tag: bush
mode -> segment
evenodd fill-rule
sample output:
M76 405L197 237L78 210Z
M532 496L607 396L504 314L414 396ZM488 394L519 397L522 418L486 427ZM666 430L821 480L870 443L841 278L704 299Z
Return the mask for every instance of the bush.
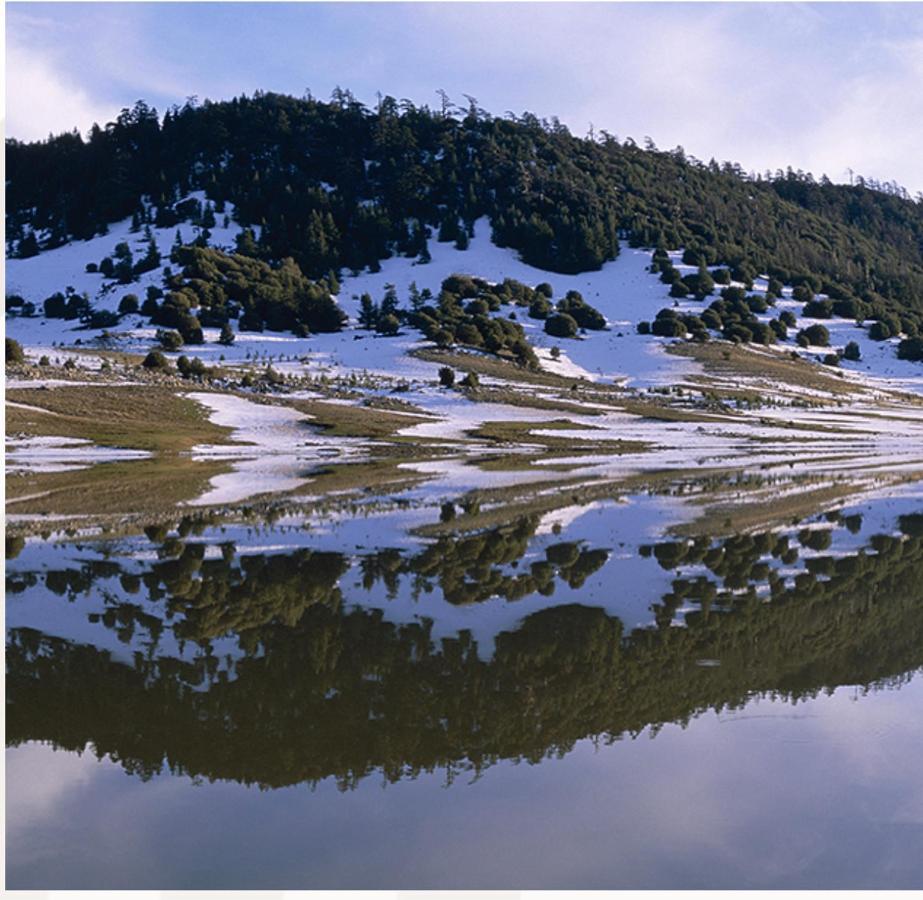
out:
M566 313L557 313L546 318L544 329L546 333L554 337L567 338L571 338L576 336L578 332L578 323L572 316Z
M163 329L159 329L156 334L157 339L165 350L170 351L174 351L182 347L184 342L181 334L175 330Z
M43 306L45 318L64 318L66 314L67 301L62 293L58 292L45 299Z
M723 330L723 335L725 339L735 343L750 343L753 339L753 332L748 327L738 323L731 323Z
M205 365L201 359L197 357L189 358L184 355L178 358L177 363L177 368L182 378L201 377L208 374L209 370Z
M376 331L381 334L387 336L392 336L397 334L400 329L400 322L396 316L392 314L387 314L380 317L376 325Z
M530 305L528 313L529 317L543 320L553 313L554 309L548 298L543 295L535 298Z
M564 299L558 302L557 309L559 313L571 316L576 322L579 327L591 330L603 330L606 325L605 317L597 310L586 302L580 293L572 290L568 292Z
M222 326L218 340L218 343L224 346L232 346L235 340L235 335L233 330L227 322Z
M893 333L888 322L880 320L873 322L869 330L869 338L875 341L885 341L892 337Z
M917 337L913 337L902 340L898 346L897 355L899 359L913 361L923 361L923 338Z
M477 389L480 385L479 378L476 372L470 371L466 375L460 382L461 386L472 390Z
M861 358L861 351L859 346L855 341L851 341L846 344L843 353L843 357L850 361L859 361Z
M777 339L783 341L787 339L788 330L786 324L779 319L773 319L768 323L775 335Z
M802 316L809 318L813 318L828 319L832 317L833 311L833 303L829 300L819 300L815 299L806 303L803 309Z
M446 366L442 366L438 372L439 382L442 387L451 388L455 382L455 374L453 368Z
M142 363L142 367L153 370L169 370L170 366L169 362L162 352L154 350L148 353Z
M24 353L21 344L13 338L5 337L5 359L6 363L21 363L25 361Z
M810 286L804 284L800 284L793 288L792 295L792 299L798 302L807 304L814 299L814 294Z
M651 329L651 333L656 336L667 337L684 337L686 333L686 328L684 324L680 319L673 317L662 317L658 316L652 324Z
M651 333L651 323L648 321L640 321L637 326L637 333L643 335L647 335Z
M798 338L800 345L802 336L808 343L808 345L823 347L829 346L830 335L828 329L824 326L819 324L815 324L799 332Z
M140 308L139 299L137 295L129 293L125 295L120 302L118 309L119 315L125 315L138 313Z
M90 313L88 323L91 328L109 328L118 325L119 319L117 314L108 310L95 310Z
M830 366L840 366L840 358L838 354L832 353L834 354L828 354L824 356L823 361L824 364Z

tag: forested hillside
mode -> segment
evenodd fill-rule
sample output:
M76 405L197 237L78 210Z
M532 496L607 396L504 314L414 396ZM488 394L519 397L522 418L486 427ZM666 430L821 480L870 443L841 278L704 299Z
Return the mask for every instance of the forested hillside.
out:
M686 156L680 147L666 153L603 133L579 139L556 121L550 123L529 114L497 119L471 103L462 111L446 100L438 111L385 97L371 110L340 89L329 102L262 93L225 102L189 103L162 116L141 101L104 127L94 126L86 139L74 132L30 144L7 140L7 254L29 256L72 239L104 234L107 224L134 215L138 222L169 226L178 214L171 205L192 190L204 189L213 202L202 211L205 226L231 202L240 224L257 227L244 235L238 252L274 263L290 256L309 278L327 277L332 270L365 268L396 253L426 256L428 240L452 241L464 248L475 219L488 215L496 244L516 248L527 263L561 273L591 270L618 255L620 238L643 247L684 248L703 263L726 265L742 276L765 272L786 283L804 282L832 297L855 297L923 318L923 204L891 185L835 185L800 172L749 177L733 164L705 164Z

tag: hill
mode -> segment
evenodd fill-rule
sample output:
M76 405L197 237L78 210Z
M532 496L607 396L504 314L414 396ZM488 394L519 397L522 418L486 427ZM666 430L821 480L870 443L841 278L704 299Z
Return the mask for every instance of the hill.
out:
M487 215L496 244L515 248L530 265L565 274L594 270L618 255L620 238L637 247L685 248L696 260L751 274L767 273L785 283L808 282L814 291L855 297L919 321L923 313L923 205L893 186L837 185L797 171L749 177L736 165L698 162L679 149L663 152L603 133L589 138L574 137L564 126L529 115L497 119L477 107L431 110L385 96L373 111L344 91L337 91L329 103L268 93L171 109L161 118L142 101L103 128L95 125L86 139L73 132L36 143L7 142L7 255L27 256L72 240L90 238L126 216L168 228L183 217L173 205L193 190L204 190L220 220L225 202L233 203L238 223L259 233L243 250L272 263L291 256L308 276L321 279L332 269L373 267L393 254L424 254L429 238L466 244L475 220Z

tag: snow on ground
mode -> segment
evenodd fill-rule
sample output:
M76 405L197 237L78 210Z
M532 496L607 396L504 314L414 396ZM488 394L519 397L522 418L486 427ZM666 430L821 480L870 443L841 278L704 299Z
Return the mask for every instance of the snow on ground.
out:
M311 417L287 407L257 403L234 395L199 392L186 395L209 410L209 418L214 424L232 428L233 445L201 445L193 449L193 458L199 460L225 460L231 463L233 471L212 477L209 490L195 500L192 505L204 505L233 503L262 494L292 490L308 482L310 469L333 458L342 458L362 454L361 441L345 438L329 439L315 434L307 425Z
M98 263L106 256L112 256L117 243L128 242L136 262L143 258L148 248L143 228L136 232L131 232L131 218L110 224L108 234L84 241L76 240L26 259L7 258L6 263L6 294L17 294L34 303L40 313L42 302L49 296L70 286L79 294L87 292L94 308L116 311L122 296L135 292L143 302L145 288L149 285L162 286L162 268L144 274L131 284L119 285L97 273L86 273L87 263ZM201 232L187 221L165 228L150 227L165 266L170 266L169 255L178 230L184 243L191 243ZM234 205L227 202L225 213L216 214L216 227L210 229L210 246L233 250L236 237L242 229L234 220ZM13 329L17 338L30 321L23 319L16 321ZM194 198L205 203L205 191L195 191L183 199ZM80 323L53 320L71 330ZM229 220L227 228L223 225L225 214Z
M87 440L54 436L6 437L6 473L45 473L66 471L87 468L98 463L141 459L152 456L147 451L100 447Z
M543 333L543 322L528 317L526 308L504 307L503 316L513 311L541 357L550 358L551 347L559 346L562 360L548 369L565 374L580 374L596 379L625 378L634 386L674 384L678 376L698 370L694 363L663 354L664 339L636 335L637 321L651 319L660 308L671 304L667 287L648 272L651 252L622 246L620 256L597 271L568 276L539 269L522 262L514 249L498 247L492 243L489 220L485 217L475 222L475 233L466 251L456 250L453 244L430 241L431 262L422 265L418 260L398 256L381 262L381 272L344 277L338 300L354 320L358 312L360 295L367 292L376 300L383 298L387 284L393 284L405 306L412 281L420 291L428 287L436 296L443 280L453 274L469 274L495 283L509 277L533 287L544 281L552 285L555 300L562 299L569 290L577 290L608 319L610 331L588 332L579 339L555 339Z
M437 294L443 280L454 273L475 275L493 282L510 277L532 286L547 281L554 288L555 300L576 289L608 318L611 330L587 333L578 339L554 339L544 334L542 321L528 318L526 309L505 306L502 316L513 312L551 371L597 379L621 378L636 386L673 384L681 375L699 370L693 362L668 356L663 351L664 339L636 335L636 322L653 317L657 310L669 304L668 288L646 271L651 253L623 246L620 257L598 271L574 275L555 274L524 264L513 249L496 247L491 241L488 218L475 222L475 233L467 250L459 252L453 244L430 241L431 262L422 265L416 258L396 257L381 261L381 271L344 275L338 299L353 326L342 332L301 339L281 333L240 332L231 348L217 344L218 329L205 329L205 345L183 347L182 354L200 356L209 363L264 359L283 371L276 361L285 356L302 369L301 357L308 371L327 371L339 367L402 378L433 378L437 367L406 356L409 351L425 344L414 330L390 339L356 327L360 294L367 292L380 302L389 283L395 285L402 306L407 306L411 282ZM128 240L137 256L143 252L143 233L130 234L130 219L111 226L109 235L71 243L27 260L7 260L7 293L17 293L39 306L46 297L71 285L78 292L87 291L95 308L115 310L125 293L137 293L141 300L148 284L161 285L162 269L144 275L135 283L104 289L102 275L85 273L85 264L111 254L118 242ZM47 353L54 343L93 342L103 331L83 329L79 322L36 318L8 318L8 332L26 345L41 345ZM118 349L145 351L153 346L156 330L141 316L128 316L109 332L127 336ZM232 247L239 228L233 221L228 229L212 228L212 246ZM152 229L166 265L176 229ZM192 225L179 225L185 241L195 237ZM561 349L561 359L552 362L549 351L556 345Z
M406 307L412 282L437 294L443 280L454 273L469 274L497 282L509 277L527 284L551 283L556 300L576 289L608 319L609 330L585 333L576 339L556 339L544 334L542 321L530 319L525 308L504 307L500 315L515 313L546 369L567 376L621 381L631 387L670 386L701 370L693 361L664 353L671 340L636 334L637 322L651 319L665 306L698 313L713 299L675 301L656 275L649 273L650 251L622 246L620 256L597 271L565 276L525 265L514 250L492 244L488 218L478 220L468 249L460 252L453 244L430 241L431 262L398 256L382 261L380 271L343 275L338 301L350 317L350 326L342 332L302 338L280 333L240 332L231 348L217 344L218 329L205 329L205 345L183 347L182 354L199 356L209 364L254 361L270 363L279 371L330 374L345 368L396 379L432 381L438 366L407 356L413 349L427 345L413 329L389 339L357 327L359 297L366 292L379 302L389 284L395 285L401 304ZM118 241L127 240L137 256L144 252L144 233L130 233L130 219L111 226L106 236L71 243L27 260L7 260L7 293L18 293L40 306L45 297L68 286L89 293L95 308L115 310L126 292L143 296L146 285L162 283L162 269L145 274L133 285L104 287L102 275L85 273L85 264L111 254ZM816 320L800 317L801 307L786 288L777 305L760 317L764 322L787 309L799 316L798 329L819 322L830 330L832 348L798 348L792 339L774 348L781 353L796 352L815 361L852 340L860 344L862 361L841 363L846 376L873 388L903 389L923 393L923 365L896 359L896 339L878 343L868 338L868 329L844 319ZM8 332L48 356L61 355L54 343L91 343L102 331L83 329L78 322L38 318L8 318ZM141 316L128 316L110 332L120 335L119 348L144 353L154 345L156 330ZM233 220L233 206L227 203L228 228L220 214L210 244L231 249L240 228ZM166 265L177 228L152 229ZM680 250L669 253L674 266L685 274L696 268L682 263ZM198 231L187 223L178 226L184 240L192 240ZM766 279L757 279L752 293L765 293ZM560 359L551 358L552 346L560 348ZM203 191L191 196L205 200Z

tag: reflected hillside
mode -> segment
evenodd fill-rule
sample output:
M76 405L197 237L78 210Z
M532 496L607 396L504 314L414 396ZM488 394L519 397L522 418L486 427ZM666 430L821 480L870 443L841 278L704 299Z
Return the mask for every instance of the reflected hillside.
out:
M436 640L428 618L402 623L387 620L388 597L440 595L454 606L551 594L562 584L580 590L588 575L606 565L605 591L620 592L619 559L584 542L553 542L536 550L537 518L462 538L441 538L417 551L384 550L356 558L305 549L241 555L233 544L162 538L150 558L89 560L67 570L11 573L7 589L28 598L49 591L70 608L86 606L88 624L111 640L48 635L42 628L18 627L9 632L7 655L7 741L12 745L39 739L75 751L88 745L143 778L162 771L276 787L334 777L344 789L375 772L391 782L431 770L479 772L500 759L536 761L567 752L582 737L613 740L670 722L681 723L706 710L741 706L756 693L799 699L848 683L876 687L900 681L923 664L923 515L903 515L881 533L869 533L860 516L835 513L783 529L723 539L681 539L643 545L636 552L669 577L670 589L651 596L651 625L628 630L596 588L524 616L517 626L496 635L492 654L483 654L469 631ZM352 578L362 591L385 596L381 609L345 600Z

